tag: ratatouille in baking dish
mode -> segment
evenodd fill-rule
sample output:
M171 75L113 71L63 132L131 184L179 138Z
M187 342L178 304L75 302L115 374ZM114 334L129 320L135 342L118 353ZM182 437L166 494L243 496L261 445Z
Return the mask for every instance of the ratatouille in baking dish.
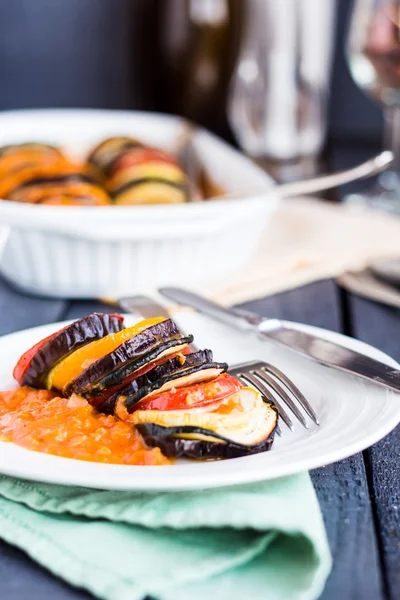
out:
M190 180L178 158L170 152L149 146L131 137L125 136L117 136L105 139L91 150L84 160L80 162L73 161L59 148L43 143L31 142L7 145L0 148L0 198L11 201L42 205L57 205L86 206L176 204L184 203L190 200L202 200L220 195L224 191L208 179L204 169L199 169L197 181Z

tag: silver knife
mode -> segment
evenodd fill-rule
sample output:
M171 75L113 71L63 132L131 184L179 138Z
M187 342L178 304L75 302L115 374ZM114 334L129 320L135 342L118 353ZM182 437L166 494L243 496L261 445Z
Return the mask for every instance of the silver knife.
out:
M326 366L338 369L352 375L356 375L400 393L400 371L365 355L319 337L299 330L294 327L288 322L275 319L264 318L255 313L238 309L227 308L201 296L179 288L171 287L164 287L159 289L159 293L179 304L193 308L202 313L236 328L252 331L268 339L279 343Z

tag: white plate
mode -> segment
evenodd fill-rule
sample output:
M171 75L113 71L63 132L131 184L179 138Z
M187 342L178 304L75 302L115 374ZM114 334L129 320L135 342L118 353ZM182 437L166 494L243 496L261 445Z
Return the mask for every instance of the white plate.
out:
M197 313L182 311L173 316L184 331L194 333L197 346L213 348L216 360L225 360L231 364L252 359L262 359L273 363L285 371L302 390L315 409L320 419L320 427L310 424L308 432L299 425L293 434L282 425L283 436L276 439L271 451L253 456L214 462L198 463L185 461L168 467L106 465L56 457L23 449L11 443L0 443L0 472L12 476L59 484L87 486L93 488L127 490L157 490L174 491L207 488L265 480L315 468L344 458L364 449L384 437L400 422L400 396L363 381L317 365L291 352L257 339L250 334L238 333L222 325L218 325ZM0 389L9 389L14 386L11 373L16 360L30 346L61 327L59 323L20 332L0 338ZM396 362L386 355L370 346L334 333L301 325L297 326L309 332L317 331L328 340L335 341L396 367Z

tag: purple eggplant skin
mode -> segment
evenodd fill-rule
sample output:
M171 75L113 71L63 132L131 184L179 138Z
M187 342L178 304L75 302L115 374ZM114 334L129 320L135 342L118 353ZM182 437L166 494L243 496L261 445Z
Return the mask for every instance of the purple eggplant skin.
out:
M219 370L219 374L226 372L229 364L212 362L212 352L208 350L198 352L191 354L185 355L185 363L181 365L179 357L175 357L152 369L130 383L124 388L116 393L116 397L124 397L123 403L128 412L131 413L135 410L135 404L170 381L177 381L183 377L187 377L202 370L213 369ZM208 358L211 357L211 362Z
M67 396L76 393L88 398L101 394L107 388L122 383L126 377L160 354L159 348L168 343L172 346L182 343L189 343L193 342L193 336L183 337L176 325L170 318L146 329L124 342L113 351L93 363L64 387L63 394Z
M151 384L159 380L169 377L178 371L205 364L209 364L213 362L213 354L211 350L205 349L206 350L201 350L180 356L175 356L156 366L145 374L144 376L146 383Z
M166 350L175 346L188 345L193 341L193 336L187 336L187 337L169 341L155 348L150 352L141 356L137 361L125 363L122 368L110 374L88 389L86 393L81 394L89 400L93 399L96 406L96 396L101 395L106 389L115 385L123 384L124 379L151 362L155 360ZM102 404L99 410L107 414L114 414L115 410L116 404L121 395L121 391L117 391ZM122 389L130 390L130 383Z
M10 193L13 193L20 190L22 188L26 188L32 186L41 185L66 183L70 182L85 183L89 183L93 185L99 185L94 178L83 174L78 172L65 175L54 176L44 177L33 177L14 187Z
M123 319L120 315L110 314L95 313L87 316L74 322L45 343L43 346L33 357L21 383L21 384L39 389L45 387L45 379L48 372L63 358L75 350L86 344L104 337L112 333L116 333L120 331L124 328Z
M142 146L142 144L135 139L123 136L112 137L102 141L93 149L87 158L87 162L88 162L96 167L105 175L109 175L112 168L118 158L125 152L130 149ZM114 145L116 141L120 142L118 146ZM108 148L111 142L112 149Z
M129 181L121 186L111 194L112 197L115 201L119 195L125 192L130 189L146 183L156 183L161 184L180 190L187 195L187 186L184 184L178 183L165 179L158 177L144 177L133 181Z
M244 445L233 441L216 433L206 429L192 426L164 427L150 423L144 423L135 426L147 445L152 448L157 446L167 458L186 458L198 460L236 458L264 452L270 450L274 440L275 428L266 439L259 443L254 445ZM197 433L220 439L222 442L217 442L180 438L178 434L184 434Z

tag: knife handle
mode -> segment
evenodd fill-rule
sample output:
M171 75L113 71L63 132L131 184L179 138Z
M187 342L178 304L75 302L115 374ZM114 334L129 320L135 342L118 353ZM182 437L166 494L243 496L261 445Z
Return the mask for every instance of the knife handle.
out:
M173 301L184 306L190 307L216 320L241 329L254 329L264 320L257 314L239 309L233 309L225 307L213 301L192 292L176 287L163 287L158 290L160 294Z

